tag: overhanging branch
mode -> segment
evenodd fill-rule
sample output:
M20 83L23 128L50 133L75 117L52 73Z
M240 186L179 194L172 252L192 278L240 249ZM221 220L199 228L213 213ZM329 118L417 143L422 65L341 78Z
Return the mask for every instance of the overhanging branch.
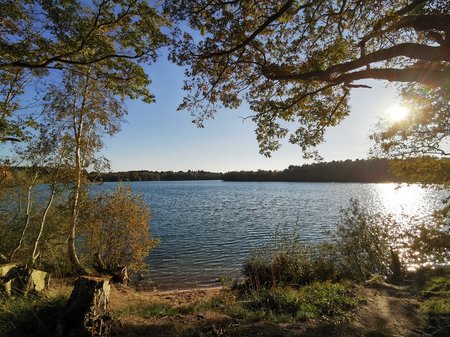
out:
M444 46L436 47L412 43L404 43L395 46L377 51L363 56L358 59L329 67L328 69L302 73L296 72L290 68L276 65L270 65L262 68L262 74L267 78L271 80L300 81L322 81L326 82L351 83L353 77L365 74L370 76L366 78L378 78L371 75L384 76L382 72L384 70L389 78L379 78L394 81L406 81L409 77L413 81L420 79L421 83L431 84L439 86L443 83L448 83L449 79L442 76L447 76L448 72L443 72L438 70L430 69L374 69L373 73L368 70L364 71L350 72L371 64L386 61L398 57L405 57L422 61L431 62L450 62L450 51ZM423 75L429 73L429 79ZM338 81L345 78L350 80Z
M336 78L333 82L340 83L349 83L360 80L367 79L373 79L386 80L396 82L415 82L420 83L434 87L450 86L450 71L445 71L413 68L403 69L396 69L388 68L386 69L368 69L360 71L344 74Z

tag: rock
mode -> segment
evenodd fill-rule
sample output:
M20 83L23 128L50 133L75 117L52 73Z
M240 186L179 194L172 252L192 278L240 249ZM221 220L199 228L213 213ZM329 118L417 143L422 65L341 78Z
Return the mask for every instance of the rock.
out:
M7 281L6 281L5 277L11 269L17 266L16 264L6 264L4 265L0 265L0 294L5 294L8 296L12 295L11 294L11 280Z
M0 291L6 294L7 296L16 295L26 296L31 293L35 294L40 293L48 287L49 279L49 274L43 271L30 268L26 266L13 264L9 264L0 266Z
M81 277L75 283L74 288L68 301L58 321L57 328L57 337L73 337L78 336L95 337L105 337L110 336L111 324L111 315L109 303L110 289L109 279L105 278Z

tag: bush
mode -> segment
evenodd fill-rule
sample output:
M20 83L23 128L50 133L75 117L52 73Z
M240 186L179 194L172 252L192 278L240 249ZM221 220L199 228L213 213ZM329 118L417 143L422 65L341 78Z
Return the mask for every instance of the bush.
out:
M246 278L246 283L250 289L255 290L262 288L267 288L271 287L272 283L272 266L271 262L264 259L262 259L257 256L252 256L249 260L245 262L243 266L242 273Z
M270 243L252 251L250 259L244 263L242 272L246 279L247 286L252 290L257 290L263 288L269 288L279 285L283 285L298 286L312 283L317 280L327 280L335 274L333 265L326 260L320 257L317 253L317 247L311 245L307 246L302 243L298 234L298 224L292 229L276 230L272 235L272 239Z
M351 200L350 207L342 211L342 216L334 234L334 243L327 246L328 253L332 258L340 276L358 281L367 279L373 274L377 274L389 279L396 281L405 273L406 264L420 266L449 263L450 259L449 251L450 245L449 207L448 205L425 219L419 219L404 216L402 223L408 223L407 228L390 215L370 211L361 207L356 200Z
M284 228L281 230L277 229L272 235L272 239L270 243L252 251L251 256L244 264L242 272L246 279L246 286L251 290L267 289L276 286L281 286L285 285L297 287L304 285L310 284L316 281L335 281L339 279L338 271L335 262L336 254L331 250L327 244L317 245L306 245L301 242L297 222L296 226L291 229Z
M412 218L407 218L409 225L407 230L390 215L371 211L360 206L357 201L351 200L350 206L342 211L340 222L336 225L336 229L331 235L334 241L323 244L307 246L301 243L296 226L292 231L275 232L271 244L261 247L253 252L250 259L243 265L243 274L246 278L246 284L252 290L280 285L300 286L317 281L348 279L356 281L363 281L368 279L373 275L379 275L384 278L393 281L400 281L404 274L406 262L419 264L444 263L449 261L450 238L448 221L450 209L446 208L434 214L427 224Z
M119 185L114 192L97 194L86 202L86 208L83 215L83 230L85 247L84 252L91 258L96 255L97 260L92 262L104 264L104 268L111 270L126 266L132 270L145 269L144 259L160 241L151 236L149 222L151 214L145 202L141 196L133 194L131 188Z
M387 277L391 276L392 272L390 268L394 254L393 248L396 247L393 230L398 225L391 216L378 213L371 213L367 210L360 207L357 201L352 200L349 208L342 210L342 216L334 234L333 233L335 243L328 245L329 254L333 257L338 274L342 277L354 280L361 281L368 279L372 274L378 274Z

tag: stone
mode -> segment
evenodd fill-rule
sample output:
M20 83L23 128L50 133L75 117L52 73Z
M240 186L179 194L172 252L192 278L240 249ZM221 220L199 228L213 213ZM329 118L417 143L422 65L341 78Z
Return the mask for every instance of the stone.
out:
M18 265L15 264L3 264L5 265L0 265L0 295L4 294L8 296L11 296L11 280L7 281L6 281L5 277L11 269L12 269Z
M30 268L26 266L14 264L0 265L0 291L8 296L15 295L26 296L31 293L33 294L40 293L46 289L47 289L49 282L49 274L43 271Z

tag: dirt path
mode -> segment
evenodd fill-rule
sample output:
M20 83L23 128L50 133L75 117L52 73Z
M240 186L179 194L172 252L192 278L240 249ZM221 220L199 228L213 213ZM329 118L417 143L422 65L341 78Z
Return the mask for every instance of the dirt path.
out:
M354 327L364 330L372 336L422 336L426 335L420 329L420 320L419 311L420 303L406 286L398 286L385 283L375 283L359 289L359 296L365 298L366 302L360 309L351 322Z

